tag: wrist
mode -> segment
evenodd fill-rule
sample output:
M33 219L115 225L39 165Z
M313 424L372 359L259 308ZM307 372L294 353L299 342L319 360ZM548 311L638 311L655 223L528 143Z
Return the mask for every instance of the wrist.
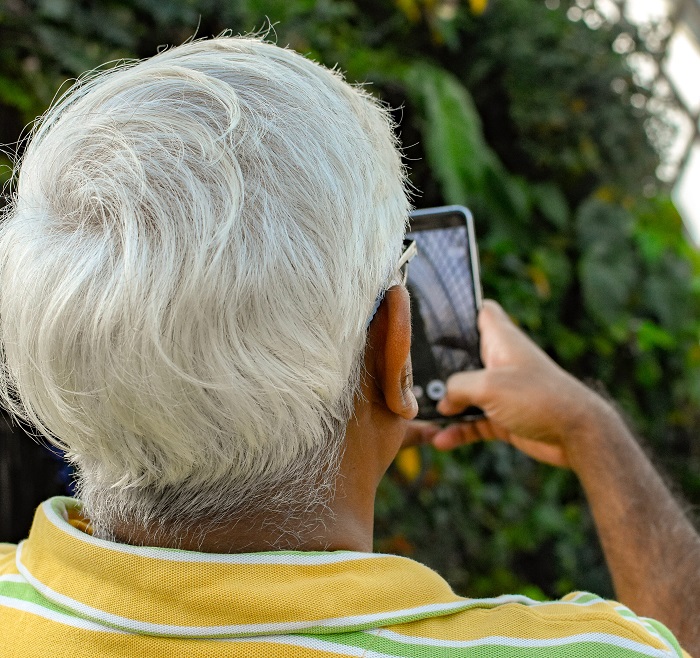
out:
M619 414L612 405L592 391L588 390L591 400L586 406L586 412L578 418L571 428L563 444L566 455L572 470L580 477L588 470L597 468L597 461L612 453L616 445L631 440L631 434Z

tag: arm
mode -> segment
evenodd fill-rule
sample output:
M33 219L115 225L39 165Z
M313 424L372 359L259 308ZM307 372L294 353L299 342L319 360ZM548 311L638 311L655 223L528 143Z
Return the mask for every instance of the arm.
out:
M479 318L484 370L457 374L448 381L446 398L440 403L439 410L447 415L458 413L470 404L480 406L489 419L469 424L451 426L433 435L432 442L437 448L448 449L467 443L496 437L509 442L533 457L551 464L572 468L579 478L587 496L619 600L639 614L657 619L665 624L691 654L700 655L700 538L644 453L613 407L557 365L516 327L496 303L486 302Z

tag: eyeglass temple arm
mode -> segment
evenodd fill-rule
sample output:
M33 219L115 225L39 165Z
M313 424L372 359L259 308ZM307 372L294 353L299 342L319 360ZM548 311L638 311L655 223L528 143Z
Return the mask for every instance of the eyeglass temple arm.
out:
M417 253L417 243L413 239L403 253L398 263L398 270L402 267L414 257Z

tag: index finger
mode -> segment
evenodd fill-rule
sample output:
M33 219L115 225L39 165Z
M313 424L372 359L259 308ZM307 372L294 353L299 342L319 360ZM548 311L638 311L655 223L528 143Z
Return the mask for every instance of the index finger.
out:
M433 438L441 429L437 424L427 421L413 420L408 422L402 445L402 448L419 445L430 444Z

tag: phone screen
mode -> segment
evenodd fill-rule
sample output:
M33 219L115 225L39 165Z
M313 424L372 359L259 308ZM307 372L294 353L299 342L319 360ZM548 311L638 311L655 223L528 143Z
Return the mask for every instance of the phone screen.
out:
M456 372L481 368L477 315L481 305L481 293L476 246L471 215L467 209L459 206L452 206L415 211L411 216L411 225L407 237L417 242L418 252L409 265L407 285L411 295L412 317L412 353L414 389L419 406L419 417L428 419L443 418L434 407L445 394L445 382L450 375ZM471 408L459 417L482 417L483 413L475 408Z

